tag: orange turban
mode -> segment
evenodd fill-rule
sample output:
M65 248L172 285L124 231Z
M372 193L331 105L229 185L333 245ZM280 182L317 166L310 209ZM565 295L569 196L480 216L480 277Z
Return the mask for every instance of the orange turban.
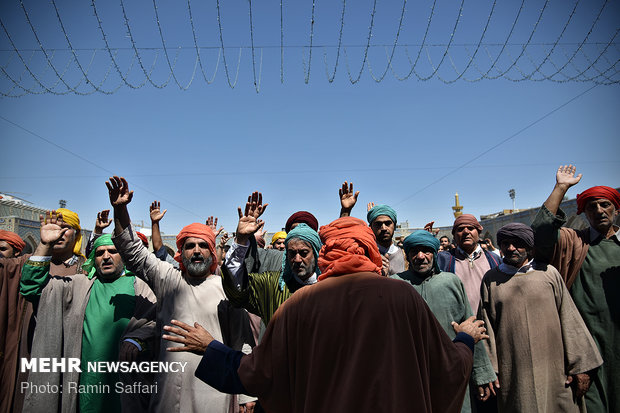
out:
M585 209L585 207L588 201L594 199L599 199L603 198L608 200L613 203L616 209L620 209L620 193L615 189L610 187L604 186L596 186L586 190L582 193L577 195L577 205L578 207L577 214L581 214Z
M10 245L11 245L13 249L21 253L24 248L26 244L25 243L20 236L15 233L8 231L4 230L0 230L0 240L6 241Z
M177 252L174 257L175 260L180 263L180 270L185 271L182 261L182 250L185 240L190 237L194 237L199 238L207 242L210 252L211 252L212 262L209 272L213 274L218 266L215 245L215 236L211 228L205 224L197 223L193 223L183 228L176 238Z
M321 274L318 278L322 280L330 276L335 276L361 272L374 272L381 275L382 260L376 243L376 239L372 231L364 221L353 217L342 217L325 226L320 227L320 235L323 245L320 251L318 261Z

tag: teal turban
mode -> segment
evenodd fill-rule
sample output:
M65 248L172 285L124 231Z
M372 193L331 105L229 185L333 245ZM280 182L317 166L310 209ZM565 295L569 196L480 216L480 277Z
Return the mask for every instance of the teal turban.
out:
M107 246L114 245L110 234L103 234L96 239L94 243L93 247L87 259L82 266L82 269L88 274L88 278L92 278L96 273L95 262L95 254L98 247L103 246ZM129 275L130 273L125 270L126 275Z
M319 236L317 232L305 223L300 223L293 229L289 231L285 240L285 245L288 246L289 241L294 238L296 238L306 242L311 245L315 259L315 268L314 270L318 276L320 272L318 265L318 257L322 244ZM282 260L282 269L279 281L279 287L282 292L286 283L291 280L293 276L292 271L287 258L287 251L285 250Z
M387 205L377 205L367 212L367 220L370 225L378 217L382 215L388 216L396 225L397 221L397 215L394 209Z
M417 246L421 246L428 247L433 249L434 269L435 273L439 273L440 271L437 259L437 254L440 244L439 240L426 230L417 230L411 234L406 237L403 242L403 247L408 259L408 256L410 249Z

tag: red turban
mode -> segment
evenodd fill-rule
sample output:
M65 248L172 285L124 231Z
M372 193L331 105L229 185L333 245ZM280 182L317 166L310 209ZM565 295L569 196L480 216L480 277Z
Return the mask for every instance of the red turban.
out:
M344 275L359 272L374 272L381 275L382 259L377 246L375 237L372 231L364 221L353 217L342 217L325 226L322 226L319 232L323 245L320 251L318 261L321 272L318 278L322 280L330 276Z
M585 207L589 200L595 199L599 199L603 198L608 200L613 203L616 209L620 209L620 193L615 189L610 187L604 186L596 186L588 189L582 193L577 195L577 214L584 212Z
M15 233L8 231L4 230L0 230L0 240L6 241L10 245L11 245L13 249L21 253L26 245L24 241L22 240L20 236Z
M310 213L306 211L298 211L289 217L285 225L285 230L287 233L290 232L292 225L296 223L305 223L315 231L318 231L319 224L317 219Z
M182 250L185 240L190 237L194 237L199 238L207 242L210 253L211 251L212 263L209 271L212 275L216 269L218 264L215 246L215 236L211 228L205 224L197 223L193 223L183 228L176 238L177 252L174 257L175 260L180 263L180 269L185 272L185 268L182 262Z
M457 229L461 225L466 225L475 227L479 233L484 229L474 215L470 214L463 214L455 219L452 230L453 235Z
M149 242L146 236L140 232L136 231L137 235L142 241L145 246L148 247L149 243Z

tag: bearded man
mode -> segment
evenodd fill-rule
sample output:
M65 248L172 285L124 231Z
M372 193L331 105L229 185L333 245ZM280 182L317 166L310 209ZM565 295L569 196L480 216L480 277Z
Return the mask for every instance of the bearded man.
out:
M174 258L180 265L180 269L176 269L170 264L160 260L148 251L144 246L132 227L127 207L133 196L125 179L115 176L106 183L111 204L114 209L115 227L113 240L128 268L143 277L157 298L157 329L160 336L163 325L177 319L192 319L210 329L221 340L222 336L218 315L218 305L225 297L220 277L214 274L217 266L215 244L215 235L209 226L198 223L189 224L181 230L177 236L177 252ZM193 372L201 358L196 354L166 351L166 343L162 341L159 347L159 360L165 362L179 362L185 365L183 372L158 373L155 380L159 383L158 391L151 399L149 411L160 412L203 412L207 406L210 412L228 412L232 400L230 396L220 392L195 378Z

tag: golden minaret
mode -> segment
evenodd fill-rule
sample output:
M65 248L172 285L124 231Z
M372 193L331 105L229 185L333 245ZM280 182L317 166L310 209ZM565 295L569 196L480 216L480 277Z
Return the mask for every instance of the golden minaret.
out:
M451 208L454 210L454 214L455 218L457 218L462 215L462 210L463 208L464 207L459 204L459 196L457 192L455 195L455 205Z

